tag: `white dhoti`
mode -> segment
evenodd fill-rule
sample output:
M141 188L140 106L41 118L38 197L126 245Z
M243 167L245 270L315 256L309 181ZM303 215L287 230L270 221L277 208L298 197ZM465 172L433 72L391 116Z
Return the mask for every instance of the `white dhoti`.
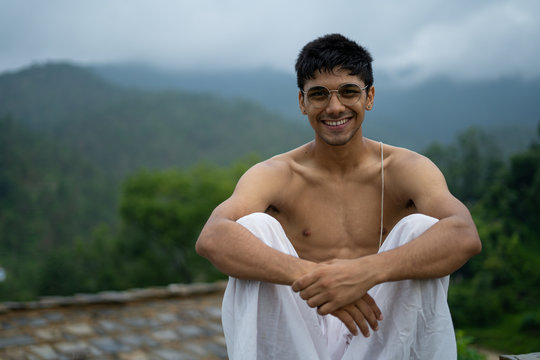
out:
M381 310L384 318L379 324L379 331L371 331L371 337L353 336L339 319L331 315L321 316L288 286L255 281L230 278L223 300L222 319L229 358L233 360L273 359L286 360L319 360L434 359L457 359L455 336L447 301L449 275L442 278L398 281L380 284L372 288L369 292ZM298 256L277 219L263 213L255 213L237 220L268 246L294 256ZM402 219L391 231L378 252L383 252L400 246L416 238L436 222L434 218L419 214L413 214Z

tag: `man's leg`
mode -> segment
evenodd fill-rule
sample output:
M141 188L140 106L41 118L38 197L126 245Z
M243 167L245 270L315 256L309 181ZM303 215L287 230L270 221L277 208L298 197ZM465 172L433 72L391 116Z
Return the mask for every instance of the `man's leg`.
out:
M327 340L323 334L324 328L321 324L322 318L301 299L297 293L293 292L290 286L278 285L256 281L241 280L230 277L223 301L222 312L222 320L227 346L229 358L233 360L274 359L325 360L329 359ZM295 249L287 238L279 222L269 215L262 213L255 213L239 219L239 223L268 245L290 255L297 256Z
M449 275L442 278L415 280L407 280L380 284L368 291L380 308L384 318L379 324L379 330L371 333L369 339L358 335L353 339L344 356L343 360L381 359L457 359L457 354L454 330L447 302L447 292L449 280ZM421 214L413 214L402 219L392 230L381 247L380 252L386 251L403 245L419 236L438 220Z

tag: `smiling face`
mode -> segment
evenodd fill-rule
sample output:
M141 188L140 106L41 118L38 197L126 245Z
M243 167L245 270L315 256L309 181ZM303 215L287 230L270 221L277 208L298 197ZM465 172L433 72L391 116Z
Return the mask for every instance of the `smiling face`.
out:
M364 119L365 110L371 110L373 104L374 92L374 88L371 87L367 90L363 90L361 98L354 104L347 106L343 105L339 99L336 92L332 92L330 100L326 106L321 108L317 108L311 104L301 91L299 93L299 103L301 111L308 116L311 125L315 131L317 137L329 145L338 146L346 144L353 139L360 129ZM350 75L348 70L337 68L330 72L316 72L314 79L309 79L305 84L304 91L316 86L323 86L330 90L335 90L345 84L354 83L364 87L364 83L357 75Z

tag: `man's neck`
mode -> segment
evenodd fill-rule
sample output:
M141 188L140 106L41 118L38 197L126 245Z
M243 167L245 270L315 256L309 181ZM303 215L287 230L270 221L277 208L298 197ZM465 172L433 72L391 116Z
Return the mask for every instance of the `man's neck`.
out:
M324 169L336 175L340 174L344 175L356 169L364 163L370 154L369 144L370 140L365 138L360 134L358 134L346 144L337 146L328 144L318 137L311 143L311 149L314 161L318 164L321 169Z

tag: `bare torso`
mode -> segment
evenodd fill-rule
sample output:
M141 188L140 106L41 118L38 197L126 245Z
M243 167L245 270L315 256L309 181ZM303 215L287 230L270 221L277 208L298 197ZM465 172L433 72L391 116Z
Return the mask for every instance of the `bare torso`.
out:
M309 153L309 144L270 160L281 162L287 170L287 184L266 211L281 223L287 235L301 258L318 262L338 258L355 258L375 253L378 249L381 224L381 167L380 144L370 141L370 155L351 171L345 174L338 174L323 170L316 165ZM397 192L392 191L392 181L391 170L393 160L402 149L384 145L385 186L383 226L383 239L400 219L417 211L411 199L397 196Z

